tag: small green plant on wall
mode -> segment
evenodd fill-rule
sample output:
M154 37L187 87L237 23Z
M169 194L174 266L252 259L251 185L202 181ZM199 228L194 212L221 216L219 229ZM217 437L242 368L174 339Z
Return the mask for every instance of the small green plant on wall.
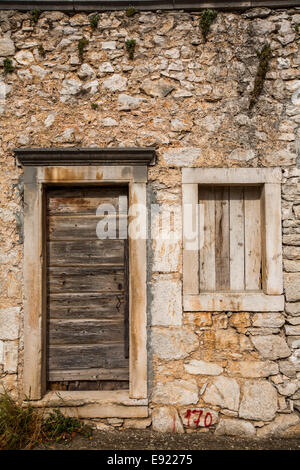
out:
M11 73L15 70L14 69L11 59L7 58L5 58L3 62L3 65L4 73Z
M93 14L90 18L90 25L93 30L95 30L97 28L100 17L98 14Z
M209 32L211 25L217 16L217 11L209 9L205 9L207 10L204 10L201 16L200 25L204 41L206 42L207 40L207 36Z
M44 58L46 54L46 52L43 46L44 45L39 45L38 48L39 55Z
M42 11L38 9L35 9L31 11L31 20L35 23L37 23L42 13Z
M88 40L83 38L79 40L78 45L78 52L80 60L83 60L84 51L86 47L88 44Z
M125 44L128 55L130 60L133 60L135 51L136 43L137 42L133 39L129 39L131 40L127 40Z
M137 12L137 10L133 7L129 7L128 10L127 8L125 13L127 17L131 17L134 16Z
M98 104L97 103L93 103L92 102L91 107L93 110L97 110L98 108Z
M268 44L262 48L261 52L258 52L257 54L259 58L259 63L255 79L254 86L253 90L250 97L249 108L251 110L255 104L263 88L265 78L269 68L269 63L272 57L271 49Z

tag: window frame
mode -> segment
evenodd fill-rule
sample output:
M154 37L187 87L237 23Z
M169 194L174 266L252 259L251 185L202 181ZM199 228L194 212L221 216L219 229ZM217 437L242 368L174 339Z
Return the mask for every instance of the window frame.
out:
M284 307L282 261L281 199L281 184L282 172L280 168L182 168L183 236L183 307L184 311L263 311L283 311ZM224 292L200 293L199 286L198 249L188 249L189 242L186 225L187 219L186 209L192 207L192 213L196 215L196 207L198 207L198 185L253 186L262 186L261 200L262 242L262 292Z
M24 166L24 323L24 351L23 392L24 400L35 401L35 406L54 406L58 399L57 392L46 391L46 265L44 236L45 232L45 189L47 185L109 185L127 184L129 189L128 204L142 204L146 207L147 166L154 158L154 149L109 149L101 151L83 149L45 150L15 149L18 159ZM88 392L84 391L60 391L59 395L64 401L59 405L70 409L75 403L88 404L80 411L82 417L148 417L147 379L147 248L145 239L135 239L129 236L129 315L130 329L129 374L129 390L101 391Z

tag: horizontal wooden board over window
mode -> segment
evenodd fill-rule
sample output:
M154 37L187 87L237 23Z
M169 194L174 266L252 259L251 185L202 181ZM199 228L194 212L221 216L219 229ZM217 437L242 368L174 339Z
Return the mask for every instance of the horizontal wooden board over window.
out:
M194 311L217 310L242 311L275 311L283 309L282 284L281 237L281 190L280 186L281 174L280 169L210 169L191 168L183 170L183 208L184 230L183 275L184 309Z
M47 189L47 277L48 333L47 364L49 388L53 390L118 389L128 388L129 372L128 313L128 243L126 238L127 198L127 188L104 187L95 189L78 188L57 188ZM120 230L116 230L114 238L99 239L96 229L100 219L115 216L115 227L124 227L120 238ZM97 215L97 208L103 204L115 210L114 214Z

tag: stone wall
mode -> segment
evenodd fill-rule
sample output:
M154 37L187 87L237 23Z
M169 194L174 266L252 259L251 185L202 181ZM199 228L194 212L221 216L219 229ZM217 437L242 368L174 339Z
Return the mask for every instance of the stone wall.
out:
M35 24L30 14L11 11L0 12L0 182L1 186L0 239L0 384L20 393L22 382L22 215L22 169L16 166L13 147L157 147L157 164L149 169L149 202L174 208L174 229L180 239L172 242L154 240L149 245L149 394L153 429L161 431L188 432L215 432L219 434L260 436L300 432L300 230L300 157L299 153L300 125L300 7L287 10L254 9L241 14L219 12L205 43L200 32L200 13L172 12L142 12L128 18L124 11L101 13L97 28L93 31L87 14L66 15L60 12L44 12ZM281 166L283 171L282 199L285 312L189 313L182 310L181 166L229 167L264 167ZM272 56L262 95L250 112L249 101L258 65L257 53L267 43L271 44ZM148 427L151 419L125 420L113 418L97 422L99 428ZM134 60L129 59L125 44L128 39L136 39ZM3 68L5 58L11 59L14 71L6 74ZM86 39L82 56L78 53L79 40ZM157 226L154 216L151 227Z

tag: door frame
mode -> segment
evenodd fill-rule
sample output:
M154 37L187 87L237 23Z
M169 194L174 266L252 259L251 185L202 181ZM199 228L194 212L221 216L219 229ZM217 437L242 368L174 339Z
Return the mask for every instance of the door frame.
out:
M56 149L17 149L15 152L19 160L24 166L24 351L23 392L25 400L46 402L57 401L57 392L46 392L46 297L45 218L45 186L50 184L83 185L128 184L128 209L134 204L140 204L147 208L147 167L155 158L154 149ZM141 417L141 408L148 403L147 396L147 240L143 238L136 239L129 234L129 385L129 390L87 392L58 392L64 399L64 406L75 401L87 399L90 404L91 394L100 405L109 397L110 404L125 405L131 408L130 417L136 416L133 408L139 408L136 415ZM144 218L142 213L137 213L135 219L138 224L148 223L148 216ZM119 416L119 411L112 409L110 416ZM102 413L94 407L97 418ZM91 160L86 155L92 155ZM142 412L143 417L146 411Z

